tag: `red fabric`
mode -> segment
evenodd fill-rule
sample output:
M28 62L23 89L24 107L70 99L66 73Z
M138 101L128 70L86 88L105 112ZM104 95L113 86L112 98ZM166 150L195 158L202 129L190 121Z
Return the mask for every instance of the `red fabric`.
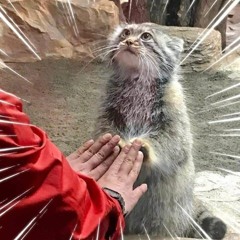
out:
M109 239L105 236L111 236L111 239L118 239L121 231L121 226L124 227L124 219L118 202L104 193L94 180L83 175L77 173L72 170L64 156L55 145L51 142L43 131L35 126L29 125L29 119L22 111L22 103L15 97L0 90L0 239L20 239L26 234L25 239L43 240L94 239ZM5 123L4 120L14 121L20 124ZM8 150L5 148L13 148L26 147L21 149L15 149Z

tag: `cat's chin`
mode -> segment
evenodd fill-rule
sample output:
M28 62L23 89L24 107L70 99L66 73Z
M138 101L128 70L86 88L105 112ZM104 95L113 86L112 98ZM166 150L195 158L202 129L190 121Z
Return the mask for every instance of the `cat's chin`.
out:
M124 69L132 71L139 71L139 58L136 53L134 53L128 50L123 50L118 53L117 53L115 58L114 59L116 63L117 61L118 66Z

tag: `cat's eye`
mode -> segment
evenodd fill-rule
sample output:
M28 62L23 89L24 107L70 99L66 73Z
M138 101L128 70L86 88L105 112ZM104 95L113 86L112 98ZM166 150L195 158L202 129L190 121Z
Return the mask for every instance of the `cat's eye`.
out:
M152 39L152 35L150 33L146 32L141 35L141 39L144 41L148 41Z
M124 29L121 35L122 38L125 38L129 36L130 34L130 30L126 29Z

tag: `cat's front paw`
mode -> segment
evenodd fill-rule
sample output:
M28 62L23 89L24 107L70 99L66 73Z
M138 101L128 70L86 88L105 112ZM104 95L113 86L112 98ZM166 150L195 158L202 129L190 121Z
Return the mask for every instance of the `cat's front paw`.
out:
M126 144L125 139L124 141L121 137L120 140L118 144L118 145L120 149L121 150Z
M135 138L130 140L131 144L135 139L138 139L142 142L142 148L141 146L140 150L143 154L144 158L143 156L143 161L145 162L150 161L150 156L151 148L149 144L145 139L139 138Z

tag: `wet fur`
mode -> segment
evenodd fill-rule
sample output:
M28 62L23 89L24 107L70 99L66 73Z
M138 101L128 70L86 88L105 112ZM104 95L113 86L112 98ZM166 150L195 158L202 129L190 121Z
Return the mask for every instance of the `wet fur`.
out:
M191 221L188 215L194 218L204 229L210 237L221 239L226 231L226 226L222 221L216 218L193 197L194 177L195 173L192 157L192 136L182 87L178 80L180 78L178 74L179 68L180 54L183 49L183 40L175 38L171 38L161 32L156 24L144 23L146 24L132 24L118 27L110 38L109 44L114 50L109 53L114 73L108 83L105 101L103 102L101 112L97 122L97 135L108 132L121 135L120 145L124 146L127 142L132 142L136 137L143 141L144 163L136 184L148 183L148 190L131 213L126 219L126 233L145 233L144 227L150 235L169 236L169 231L175 236L181 236L198 237L198 233L192 228ZM125 50L126 40L131 37L138 55ZM151 42L141 42L139 37L144 32L149 32L153 37ZM129 29L132 33L125 38L121 36L123 29Z

